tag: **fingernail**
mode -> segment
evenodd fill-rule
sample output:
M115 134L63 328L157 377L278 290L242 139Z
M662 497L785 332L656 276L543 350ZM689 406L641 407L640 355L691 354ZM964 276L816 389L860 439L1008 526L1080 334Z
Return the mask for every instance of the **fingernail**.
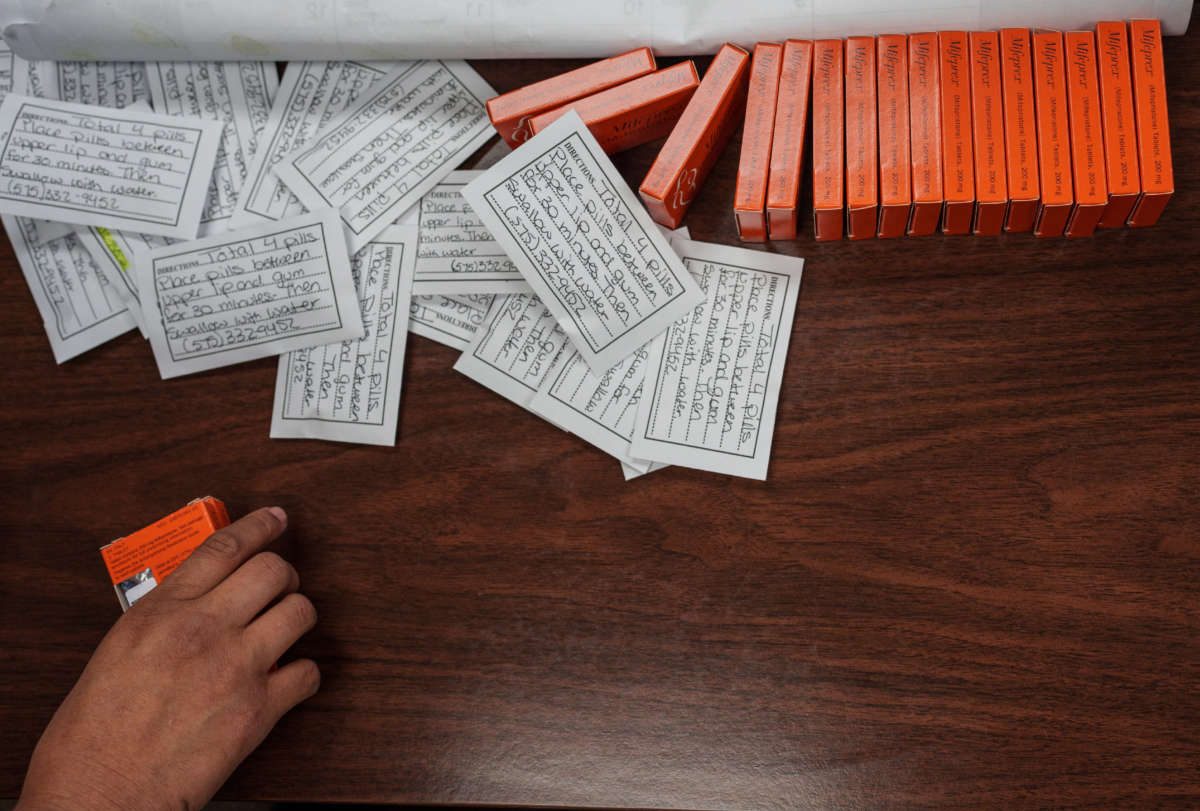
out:
M280 522L282 525L286 527L288 521L286 512L281 508L277 506L273 506L267 508Z

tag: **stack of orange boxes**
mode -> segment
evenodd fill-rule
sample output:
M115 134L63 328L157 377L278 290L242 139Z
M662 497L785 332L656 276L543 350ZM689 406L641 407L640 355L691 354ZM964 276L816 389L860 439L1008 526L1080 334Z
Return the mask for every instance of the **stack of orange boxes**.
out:
M514 148L573 108L609 154L667 136L638 190L654 220L675 229L738 126L743 126L734 200L734 221L743 242L796 239L801 167L811 106L814 239L818 241L943 234L1034 232L1036 236L1088 236L1097 228L1155 224L1174 190L1159 21L1100 22L1094 31L945 31L757 44L752 54L725 43L701 81L691 60L658 70L649 48L634 50L493 98L486 105L496 129Z

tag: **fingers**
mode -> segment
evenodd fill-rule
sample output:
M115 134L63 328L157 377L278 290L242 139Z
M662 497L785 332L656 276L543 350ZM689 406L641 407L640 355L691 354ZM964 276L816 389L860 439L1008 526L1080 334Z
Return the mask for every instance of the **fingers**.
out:
M314 627L317 617L315 608L308 598L298 593L292 593L285 597L248 625L243 634L254 666L267 670L303 635Z
M191 597L199 596L208 592L232 573L244 562L281 534L286 527L286 514L277 506L257 510L211 535L164 581L164 585Z
M218 616L236 626L245 626L279 596L297 591L300 581L298 573L293 566L273 551L257 553L213 589L209 596L216 604Z
M315 694L319 688L321 677L317 666L312 659L300 659L286 665L268 676L268 700L273 716L277 719L301 702Z

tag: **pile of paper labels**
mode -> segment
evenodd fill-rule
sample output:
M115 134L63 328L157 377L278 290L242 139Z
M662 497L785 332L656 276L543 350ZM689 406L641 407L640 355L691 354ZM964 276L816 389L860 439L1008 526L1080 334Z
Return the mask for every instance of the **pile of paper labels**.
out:
M455 369L619 459L627 479L672 464L761 479L766 477L780 384L801 276L800 259L691 241L684 230L667 233L654 224L576 114L564 116L486 171L454 171L494 134L484 107L494 91L465 61L290 62L280 79L274 62L29 62L4 52L0 114L0 212L59 363L136 327L149 342L164 379L273 355L279 357L271 435L391 445L395 443L406 338L409 330L463 351Z

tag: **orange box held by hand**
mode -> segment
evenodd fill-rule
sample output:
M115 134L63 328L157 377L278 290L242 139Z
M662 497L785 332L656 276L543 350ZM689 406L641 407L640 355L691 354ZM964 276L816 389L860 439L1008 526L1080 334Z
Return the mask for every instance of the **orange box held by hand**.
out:
M912 201L909 126L909 99L907 37L903 35L882 35L877 38L877 101L878 113L880 209L878 236L882 238L903 236L908 226Z
M745 50L727 43L718 52L639 188L639 193L651 217L660 224L672 229L678 227L696 194L740 123L746 100L749 56Z
M158 585L212 533L230 523L224 504L211 496L193 501L183 508L136 532L112 542L101 549L101 553L123 611Z
M1063 38L1060 32L1038 32L1033 35L1033 53L1041 198L1033 232L1039 237L1058 236L1062 234L1074 203L1072 178L1066 78L1063 63Z
M973 230L975 234L995 235L1002 233L1008 206L1007 179L1003 119L1003 101L999 36L994 32L972 32L969 37L971 56L971 84L973 147L975 166L976 203Z
M1000 44L1002 52L1002 84L1004 100L1004 130L1006 150L1006 177L1009 201L1005 230L1012 232L1032 231L1040 200L1040 183L1037 152L1034 79L1032 72L1030 34L1026 28L1011 28L1000 31Z
M755 46L752 56L740 156L736 180L734 206L735 221L741 241L765 241L767 237L765 205L775 116L782 61L782 46L772 43L760 43Z
M847 234L850 239L874 238L877 234L878 222L878 148L876 88L875 41L872 37L849 37L845 43L845 92L846 184Z
M533 117L528 124L532 134L536 134L573 108L607 154L613 154L668 135L700 83L692 60L687 60L664 69L648 74Z
M966 31L941 31L938 35L941 66L941 100L945 207L943 215L942 230L944 234L964 234L970 232L974 213L975 195L972 136L969 49L968 37Z
M1133 80L1137 125L1139 164L1142 192L1128 221L1129 226L1150 226L1156 222L1174 191L1173 172L1167 111L1167 102L1162 53L1162 35L1159 20L1133 20L1129 25Z
M1140 176L1137 153L1137 136L1127 31L1125 22L1101 22L1096 25L1097 55L1108 200L1098 226L1107 228L1124 226L1141 192Z
M841 40L820 40L814 43L812 100L813 118L813 184L814 238L818 241L839 240L843 237L844 219L844 108L843 77L843 44Z
M1096 67L1095 40L1092 31L1076 31L1065 34L1068 104L1069 108L1073 182L1075 193L1075 204L1065 230L1067 237L1091 236L1107 205L1108 198L1101 124L1100 100Z
M940 64L937 34L932 32L909 34L908 45L911 167L913 204L907 233L911 236L934 234L941 218L944 201L942 153Z
M531 135L529 120L539 114L654 71L656 67L655 59L649 48L643 47L528 85L495 97L485 102L489 117L496 130L509 145L515 148Z
M796 238L798 225L797 214L801 167L807 123L813 47L810 41L788 40L784 46L772 141L766 205L770 240L786 240Z

